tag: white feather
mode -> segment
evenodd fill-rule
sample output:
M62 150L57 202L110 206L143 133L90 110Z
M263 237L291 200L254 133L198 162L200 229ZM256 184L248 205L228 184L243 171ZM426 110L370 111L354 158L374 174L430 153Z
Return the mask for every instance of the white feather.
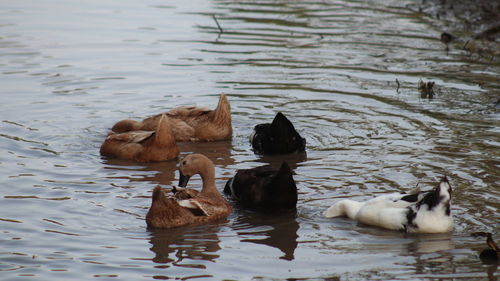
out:
M401 199L407 194L392 193L373 198L364 202L360 202L347 199L339 201L323 212L323 216L330 218L340 216L346 216L365 224L371 225L393 230L404 230L409 232L432 233L439 233L452 231L453 225L453 218L447 211L449 202L451 198L451 188L447 181L444 180L439 183L439 203L430 210L425 201L421 202L427 193L420 193L417 197L417 202L410 202ZM414 217L410 218L413 213Z
M177 202L180 206L191 209L197 209L201 210L202 213L204 213L204 215L208 216L208 214L199 203L195 200L190 199L186 199L184 200L178 200Z

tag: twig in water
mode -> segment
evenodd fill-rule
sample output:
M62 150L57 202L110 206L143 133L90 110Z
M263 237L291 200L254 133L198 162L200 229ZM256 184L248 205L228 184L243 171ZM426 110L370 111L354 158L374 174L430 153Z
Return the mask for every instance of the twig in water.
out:
M468 53L469 57L472 56L472 52L470 48L467 48L468 44L469 44L470 40L467 40L464 45L463 47L463 51L464 50Z
M400 85L400 83L396 77L397 89L396 88L397 93L399 93Z
M219 23L215 15L213 15L213 18L218 28L220 33L223 33L224 32L220 25L219 24Z

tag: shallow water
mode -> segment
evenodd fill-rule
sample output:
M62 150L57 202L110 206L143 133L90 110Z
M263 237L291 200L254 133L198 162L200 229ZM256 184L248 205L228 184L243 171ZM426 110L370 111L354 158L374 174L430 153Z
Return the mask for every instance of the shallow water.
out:
M445 279L468 280L495 280L499 274L497 267L480 263L477 253L486 246L483 240L470 237L472 231L487 231L498 234L500 198L500 113L494 105L500 94L500 62L496 59L466 55L461 43L451 44L448 54L439 40L440 31L425 17L406 8L410 1L189 1L185 3L157 1L19 1L3 0L0 15L1 150L0 225L1 229L0 274L1 280L178 279L233 279L428 280ZM236 208L226 221L214 224L149 232L144 221L153 187L159 184L167 187L177 181L175 161L145 164L99 157L99 146L115 121L127 118L141 118L182 105L216 105L219 92L226 92L232 105L234 134L233 141L182 145L183 154L194 151L208 155L215 163L219 189L236 170L271 163L277 166L282 159L254 156L247 139L255 123L269 122L279 110L287 115L307 140L307 158L286 157L294 169L300 196L296 215L264 216ZM341 198L365 199L375 194L431 187L445 173L454 187L452 211L457 225L450 235L408 235L360 225L347 219L323 219L320 212ZM417 88L419 79L436 81L435 99L421 98ZM201 183L199 178L192 178L191 187ZM222 34L212 16L216 15Z

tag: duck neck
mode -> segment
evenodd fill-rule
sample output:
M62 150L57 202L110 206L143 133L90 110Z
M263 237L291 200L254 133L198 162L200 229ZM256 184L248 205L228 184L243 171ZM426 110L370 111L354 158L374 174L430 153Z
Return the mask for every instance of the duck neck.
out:
M200 173L201 179L202 177L202 182L203 184L201 192L204 193L218 193L218 191L215 185L215 170L213 166L211 165L206 165Z

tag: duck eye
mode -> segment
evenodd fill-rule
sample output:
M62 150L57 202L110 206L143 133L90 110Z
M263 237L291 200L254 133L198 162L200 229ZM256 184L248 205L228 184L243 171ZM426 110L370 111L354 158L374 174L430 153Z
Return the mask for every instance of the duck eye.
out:
M184 159L181 164L181 165L185 166L183 165L186 165L186 161Z

